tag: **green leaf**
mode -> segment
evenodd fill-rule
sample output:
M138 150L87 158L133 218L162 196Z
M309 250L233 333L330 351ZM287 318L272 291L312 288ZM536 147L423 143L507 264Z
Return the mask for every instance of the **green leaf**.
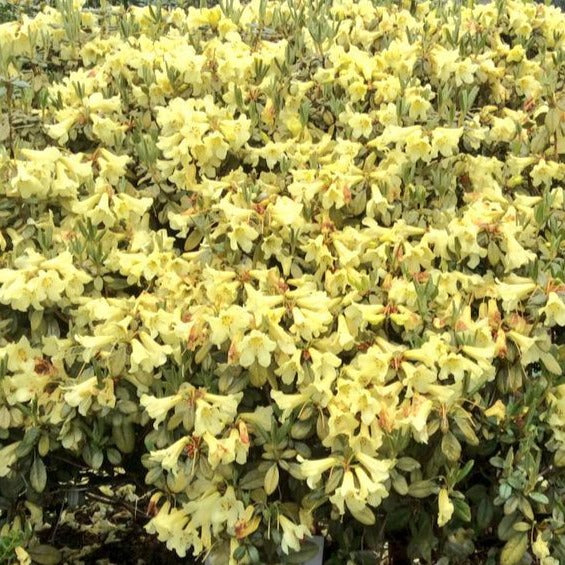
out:
M396 468L406 472L411 472L417 469L421 466L418 461L410 457L402 457L397 460L396 464Z
M47 480L47 475L45 465L40 457L35 458L30 470L30 482L35 491L42 492L45 488Z
M525 522L521 521L514 524L513 525L513 529L518 532L526 532L530 530L531 529L531 525Z
M533 492L528 494L529 498L541 504L549 504L549 500L547 496L545 494L536 492Z
M263 488L264 485L265 473L257 469L254 469L245 474L239 481L239 487L245 490L253 490L259 488Z
M279 471L278 466L275 462L268 470L265 475L264 482L264 489L267 495L269 495L273 493L277 487L279 482Z
M549 353L544 352L540 354L541 360L548 371L556 375L562 375L562 369L560 365L554 357Z
M471 510L469 504L465 501L461 499L453 498L452 502L454 506L454 515L461 520L465 522L471 522Z
M18 458L21 458L28 454L33 448L38 440L40 435L40 429L33 427L27 429L24 435L23 439L17 447L16 452Z
M410 484L408 494L413 497L418 498L424 498L429 496L438 492L439 488L434 481L430 480L420 480L422 481L417 481Z
M498 523L497 532L498 538L504 541L508 541L512 537L515 532L513 529L513 525L519 520L517 512L511 514L503 517L499 524Z
M408 485L406 480L404 476L398 473L391 474L392 482L392 486L396 492L402 496L408 495Z
M114 425L112 429L112 437L118 449L123 453L130 453L134 450L135 444L135 435L133 427L130 421L124 420L118 425Z
M455 436L451 431L447 431L442 438L441 447L442 451L449 461L453 462L458 461L461 455L461 446L459 442Z
M494 514L494 506L490 498L486 497L481 499L477 507L476 518L477 525L480 530L483 530L487 528L491 522Z
M347 499L346 504L348 509L351 513L354 518L362 524L368 526L375 524L376 520L375 516L371 509L367 505L360 509L352 505L347 504Z
M460 482L461 481L469 474L472 469L474 465L474 460L471 460L466 463L464 467L458 471L456 478L456 482Z
M506 543L502 550L500 558L500 565L516 565L520 562L526 551L528 546L528 535L524 533L520 533L511 537Z
M62 555L60 551L51 545L42 544L36 546L27 548L27 551L34 563L41 565L56 565L60 563L62 559Z
M319 552L319 548L317 544L312 541L307 540L302 543L302 547L299 551L292 553L284 558L284 563L293 564L303 564L307 562L317 556Z

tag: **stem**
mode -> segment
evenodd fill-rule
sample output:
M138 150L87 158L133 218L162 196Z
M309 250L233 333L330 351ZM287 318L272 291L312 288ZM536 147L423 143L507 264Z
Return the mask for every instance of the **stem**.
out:
M143 511L138 509L137 506L133 506L121 500L106 496L98 493L86 492L85 496L90 499L121 507L129 511L133 516L134 520L136 520L140 517L147 520L151 518L151 517Z
M4 82L6 86L7 108L8 122L9 128L8 137L8 141L10 152L10 156L13 160L14 156L13 139L12 107L13 84L8 80Z

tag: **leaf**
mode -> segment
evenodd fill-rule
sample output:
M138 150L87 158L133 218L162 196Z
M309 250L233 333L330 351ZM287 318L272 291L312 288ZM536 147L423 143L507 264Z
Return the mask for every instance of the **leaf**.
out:
M513 524L518 520L518 516L516 512L511 514L503 517L499 523L497 528L497 532L498 538L503 541L507 541L514 535Z
M343 479L344 471L343 467L333 467L331 472L326 482L325 489L325 494L330 494L336 490L341 483Z
M118 425L114 425L112 429L112 437L118 449L123 453L130 453L134 450L135 444L135 435L133 425L128 421L124 420Z
M528 495L532 500L541 504L549 504L549 500L547 496L545 494L536 492L533 492Z
M524 533L520 533L510 538L506 543L502 550L500 558L500 565L516 565L520 562L526 551L528 546L528 535Z
M264 489L267 495L269 495L273 493L277 487L279 482L279 473L278 464L274 463L265 474L264 483Z
M394 476L391 472L392 486L396 492L402 496L408 495L408 485L406 480L404 476L399 473L395 473Z
M528 500L525 498L521 497L519 501L519 505L518 505L520 510L525 517L531 521L535 520L534 519L534 515L532 507Z
M37 427L33 427L27 429L22 440L16 449L16 453L19 458L23 457L29 453L32 450L40 436L40 431Z
M239 487L246 490L253 490L257 488L263 488L264 484L265 477L265 473L257 469L254 469L245 474L239 481Z
M122 459L121 454L118 450L113 448L109 448L106 453L109 462L113 465L118 465L120 464Z
M469 474L472 469L474 465L474 460L469 460L464 466L464 467L459 470L456 477L456 482L460 482L461 481Z
M410 457L400 457L396 463L396 467L401 470L407 472L411 472L417 469L421 466L418 461Z
M531 525L525 522L521 521L514 524L513 525L513 529L518 532L526 532L530 530L531 529Z
M408 524L413 516L412 509L408 506L404 506L400 505L393 508L387 515L387 519L386 524L387 530L394 531L401 530L405 528Z
M552 134L557 131L557 129L560 123L560 111L556 108L551 108L547 113L545 119L545 125L549 133Z
M199 230L193 230L190 234L185 241L184 247L185 251L191 251L195 249L199 245L202 240L204 236L203 232Z
M47 475L45 466L42 459L38 457L39 458L35 458L30 470L30 482L35 491L42 492L45 488L47 480Z
M348 509L354 518L362 524L368 526L374 525L376 521L375 515L369 507L365 505L361 508L359 508L352 504L350 505L346 499L346 504Z
M17 80L12 80L11 82L14 87L23 89L32 87L30 86L32 85L28 82L20 79L15 79Z
M461 455L461 446L459 442L455 436L450 430L442 437L441 447L442 451L449 461L453 462L458 461Z
M10 129L8 120L5 118L0 121L0 142L3 142L9 138Z
M438 487L434 481L430 480L420 480L412 483L409 487L408 494L413 497L418 498L424 498L438 492Z
M60 563L62 559L62 555L60 551L51 545L41 544L36 546L27 548L27 551L34 563L41 565L56 565Z
M312 541L307 540L303 542L300 550L296 552L292 553L284 558L284 563L293 564L302 564L306 563L317 556L320 551L319 547L316 543Z
M554 357L549 353L543 352L540 356L543 363L547 370L552 373L556 375L562 375L562 369L560 365Z
M479 529L483 530L487 528L491 522L494 515L494 507L492 502L489 497L485 497L481 499L477 507L476 518L477 525Z
M40 439L38 443L38 451L39 455L43 457L44 456L49 452L50 442L49 437L47 434L43 434Z
M479 440L468 418L464 417L455 417L455 422L457 426L464 436L466 441L471 445L475 446L479 444Z
M456 517L465 522L471 522L471 510L469 504L465 501L458 498L453 499L454 513Z

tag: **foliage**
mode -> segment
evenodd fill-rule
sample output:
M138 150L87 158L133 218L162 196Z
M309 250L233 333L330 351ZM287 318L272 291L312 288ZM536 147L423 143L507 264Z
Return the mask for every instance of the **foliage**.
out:
M437 1L396 3L344 0L225 1L213 8L118 7L106 3L87 11L80 0L58 0L57 5L0 26L0 249L0 549L4 560L47 563L76 559L66 548L48 545L61 526L81 528L73 511L87 501L120 505L180 556L209 554L214 563L302 563L313 551L310 534L325 535L328 564L418 560L423 563L565 563L565 382L563 378L565 309L564 211L565 147L565 15L554 7L514 0L465 6ZM97 505L100 528L120 529L114 517Z

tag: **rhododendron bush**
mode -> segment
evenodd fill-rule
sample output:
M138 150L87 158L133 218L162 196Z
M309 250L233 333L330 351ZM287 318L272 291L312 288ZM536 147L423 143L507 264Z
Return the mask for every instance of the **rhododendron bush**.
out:
M341 0L226 1L212 8L116 7L84 8L82 0L61 0L37 13L0 25L0 521L0 561L27 563L79 562L89 554L56 534L70 530L107 544L122 535L128 516L179 556L209 556L213 563L303 563L317 551L311 535L325 536L326 563L482 563L558 565L565 562L565 258L565 119L565 15L558 8L515 0L463 5L439 1L390 2Z

